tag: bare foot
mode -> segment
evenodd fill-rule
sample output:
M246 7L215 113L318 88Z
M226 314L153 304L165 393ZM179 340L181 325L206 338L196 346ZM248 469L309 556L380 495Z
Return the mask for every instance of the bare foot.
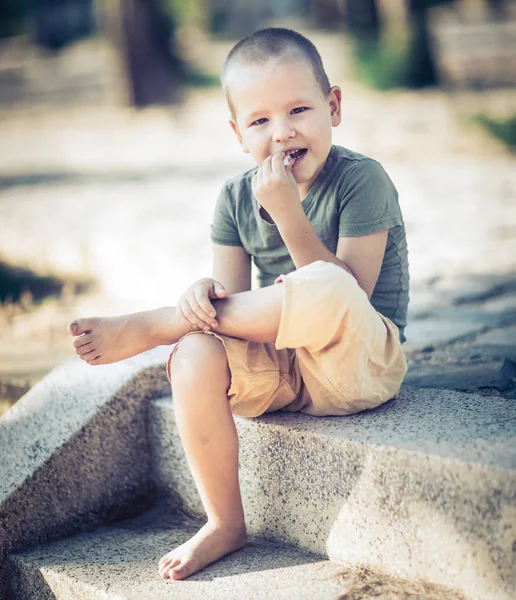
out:
M165 555L159 560L159 574L164 578L170 578L176 580L183 579L200 570L228 554L244 547L247 542L247 535L245 525L231 528L212 525L208 522L188 541Z
M156 341L152 334L152 327L153 323L150 312L104 318L91 318L77 319L69 325L68 330L72 335L77 336L73 343L80 358L91 365L97 365L113 363L131 357L155 347L161 343Z

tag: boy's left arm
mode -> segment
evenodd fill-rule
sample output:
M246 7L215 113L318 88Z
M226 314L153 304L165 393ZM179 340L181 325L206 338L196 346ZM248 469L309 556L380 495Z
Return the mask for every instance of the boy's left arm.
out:
M296 267L299 268L318 260L322 260L336 264L354 276L360 286L370 299L378 278L383 260L387 241L388 229L365 236L351 237L339 237L336 256L323 244L300 205L299 209L290 214L288 219L279 219L276 223Z

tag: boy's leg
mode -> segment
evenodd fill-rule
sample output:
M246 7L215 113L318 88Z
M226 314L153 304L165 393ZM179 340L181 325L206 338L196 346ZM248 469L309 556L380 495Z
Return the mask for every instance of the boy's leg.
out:
M79 356L91 365L107 364L125 359L158 346L172 344L188 333L199 329L190 325L175 307L165 307L158 309L116 317L76 319L70 326L70 331L75 336L74 345ZM276 339L281 315L283 295L283 285L279 284L260 289L236 294L220 300L212 300L217 314L218 326L212 330L222 334L253 341L274 343Z
M159 562L159 574L165 578L182 579L229 553L242 548L247 542L245 523L238 477L238 436L228 401L227 394L231 382L226 353L221 341L214 336L197 334L187 337L176 347L171 360L171 376L175 416L178 429L189 466L208 517L207 523L187 542L163 556Z
M220 341L213 336L198 334L185 337L175 348L170 364L174 406L177 424L189 466L209 520L190 540L166 554L159 561L159 572L164 578L183 579L225 555L243 547L247 541L246 530L238 477L238 438L227 395L230 384L230 376L226 353ZM172 344L193 330L188 323L177 317L175 308L165 308L147 312L107 319L81 319L71 324L76 326L78 352L85 352L81 357L93 364L102 364L123 359L161 344ZM234 337L242 336L257 341L274 341L277 334L282 308L282 284L268 288L234 295L222 301L215 301L219 326L216 331Z

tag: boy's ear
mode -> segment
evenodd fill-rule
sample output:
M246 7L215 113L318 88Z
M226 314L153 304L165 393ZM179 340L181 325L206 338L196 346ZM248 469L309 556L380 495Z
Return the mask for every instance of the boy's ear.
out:
M338 126L341 122L341 108L342 94L341 89L337 86L332 86L328 97L332 126L334 127Z
M238 125L234 119L230 119L229 123L237 138L241 148L243 152L248 153L249 153L249 151L243 139L239 129Z

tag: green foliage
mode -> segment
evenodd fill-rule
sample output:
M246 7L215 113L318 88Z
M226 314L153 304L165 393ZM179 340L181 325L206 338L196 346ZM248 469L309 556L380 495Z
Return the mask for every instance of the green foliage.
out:
M163 13L167 19L171 28L172 36L175 28L187 25L197 25L202 23L203 11L206 12L206 4L205 0L158 0L159 5ZM197 87L213 87L219 84L219 80L218 75L206 74L199 71L194 67L181 59L181 68L184 79L184 83L188 86Z
M407 86L407 68L408 54L406 44L399 41L395 43L383 44L378 45L374 43L357 43L355 47L355 68L358 78L371 87L381 90L387 90Z
M188 13L188 0L161 0L161 3L166 11L168 15L172 16L175 20L180 22L185 20Z
M516 150L516 115L503 120L498 120L492 119L482 114L478 114L472 119L477 123L484 127L492 136L500 140L511 150Z
M211 87L215 87L220 85L220 80L218 74L213 74L200 72L194 69L190 66L185 67L185 79L186 84L191 86L200 88Z
M426 30L414 21L409 30L404 32L399 32L398 36L377 42L365 42L355 41L355 70L359 79L371 87L380 90L387 90L399 88L416 89L433 85L437 83L434 63Z
M177 23L182 25L195 23L202 20L202 18L207 9L206 8L204 0L159 0L164 12Z

